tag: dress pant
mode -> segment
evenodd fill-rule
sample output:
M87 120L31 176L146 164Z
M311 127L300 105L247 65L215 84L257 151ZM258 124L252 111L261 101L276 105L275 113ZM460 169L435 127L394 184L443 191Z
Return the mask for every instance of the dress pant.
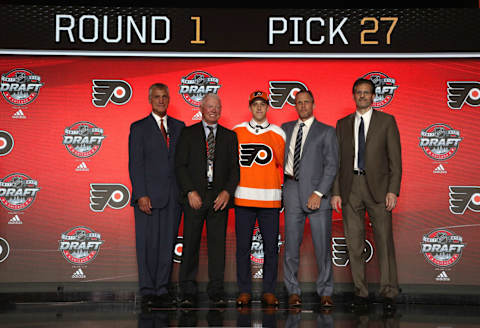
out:
M152 209L152 214L148 215L142 212L136 204L134 208L135 220L136 250L137 258L140 295L144 296L149 295L160 295L168 293L168 286L170 279L173 262L172 263L174 245L176 240L181 216L181 207L173 195L171 195L167 206L161 209L157 208Z
M253 232L257 219L262 237L264 258L263 269L263 293L275 293L277 277L278 261L278 244L279 222L279 208L269 208L251 207L235 206L236 251L237 282L240 293L252 293L251 255L252 239Z
M301 206L299 196L299 190L300 186L299 182L291 179L286 179L283 190L285 210L285 247L284 270L284 279L285 285L289 294L302 294L297 277L300 259L300 246L302 242L305 222L307 217L309 218L311 233L317 265L318 275L316 282L316 291L319 296L331 296L333 293L333 277L331 255L331 239L332 209L323 210L319 209L310 213L306 213ZM327 201L322 198L322 202Z
M354 175L352 185L352 189L347 202L343 207L343 219L344 229L349 255L349 259L356 295L362 297L368 297L368 289L365 274L365 270L366 266L365 261L365 212L368 212L369 218L372 225L375 243L375 249L378 260L380 271L380 296L392 298L398 294L398 283L392 227L392 213L386 210L385 202L379 203L375 202L369 191L365 175Z
M225 250L226 231L228 219L228 208L214 212L213 206L213 202L218 195L211 190L206 193L205 199L202 199L202 207L198 210L192 209L187 201L184 207L183 243L182 260L179 275L180 289L183 295L194 295L198 292L196 278L198 272L199 258L199 253L204 222L206 222L207 232L208 260L208 273L209 281L207 287L207 292L210 297L223 295L224 291Z

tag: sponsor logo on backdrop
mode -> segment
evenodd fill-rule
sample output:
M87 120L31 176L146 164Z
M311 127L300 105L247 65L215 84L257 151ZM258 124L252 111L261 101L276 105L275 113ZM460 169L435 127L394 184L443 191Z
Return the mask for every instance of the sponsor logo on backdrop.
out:
M281 109L287 104L295 107L295 97L298 92L308 90L307 86L301 82L295 81L269 81L269 92L270 106L275 109Z
M10 153L12 150L14 146L14 139L12 135L8 132L6 131L0 130L0 156L4 156Z
M3 96L10 104L18 106L24 106L30 104L37 98L41 87L45 84L41 82L41 76L34 74L31 70L20 68L22 69L14 69L6 73L1 75L1 83L0 90Z
M116 105L123 105L127 103L131 99L132 93L132 89L129 83L123 80L92 80L92 102L94 106L99 107L106 107L109 102L110 102Z
M445 168L442 164L439 164L433 171L434 174L447 174L447 170Z
M449 204L450 204L449 208L452 214L463 214L468 209L474 212L480 212L480 186L449 186Z
M129 203L130 197L130 193L127 187L122 184L91 183L90 186L90 207L92 211L97 212L103 212L107 205L113 209L120 209L124 207Z
M86 121L80 121L82 122L77 122L70 126L65 128L62 142L69 153L78 158L87 158L92 156L97 153L100 148L105 137L103 129L98 127L94 124Z
M421 251L429 263L439 268L447 268L457 264L461 257L463 249L466 245L463 241L463 238L449 230L445 229L436 229L424 235L421 244Z
M174 248L173 258L173 262L177 263L181 263L182 262L183 244L183 236L177 236L176 242Z
M459 148L460 143L463 139L460 135L460 131L455 129L444 123L435 123L420 131L419 145L426 155L430 158L437 161L444 161L453 157Z
M88 172L89 170L89 169L85 162L80 162L82 163L78 164L75 170L77 172Z
M449 282L451 279L450 278L445 271L440 272L436 277L435 280L441 282Z
M23 224L23 223L18 215L16 215L12 217L8 222L8 224Z
M378 109L386 106L393 100L395 92L398 87L395 79L388 76L384 73L380 72L369 72L362 77L370 80L375 84L375 97L371 107Z
M86 277L86 276L83 271L82 268L78 268L72 275L72 279L85 279Z
M16 111L12 116L13 119L25 119L27 118L23 111L20 109Z
M21 173L13 173L0 180L0 202L7 210L20 211L25 209L32 205L40 188L38 186L38 181L33 179L26 175Z
M477 107L480 106L480 82L470 81L452 81L447 83L447 92L448 106L452 109L462 109L465 103L473 107Z
M72 228L61 234L61 238L59 241L59 250L65 259L70 263L76 265L84 265L93 261L98 254L101 246L104 242L101 238L101 234L85 226L78 226Z
M0 237L0 262L1 262L5 261L8 257L10 252L10 246L6 239Z
M204 71L194 71L185 76L181 78L181 82L180 86L179 93L188 104L194 107L200 107L200 103L204 96L208 93L212 93L217 94L221 86L218 78L214 77L209 73Z
M264 262L263 239L260 230L258 226L255 226L252 237L251 255L250 258L252 263L257 264L263 264ZM280 248L284 243L285 242L281 240L281 236L279 233L278 238L278 252L280 252Z
M345 237L332 237L332 261L335 266L343 267L347 266L349 262L349 258L347 245ZM369 240L365 240L365 247L364 251L365 255L365 262L368 263L372 258L374 253L374 249L372 245Z
M272 149L268 145L262 144L240 144L240 160L239 162L241 166L246 167L251 167L254 162L259 165L266 165L271 162L273 157L273 153Z

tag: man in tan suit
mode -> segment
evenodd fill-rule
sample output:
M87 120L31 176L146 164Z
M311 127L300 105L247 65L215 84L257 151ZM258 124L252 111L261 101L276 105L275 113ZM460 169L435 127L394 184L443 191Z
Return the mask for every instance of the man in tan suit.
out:
M343 221L355 291L354 305L363 306L368 305L368 291L365 273L365 211L367 211L372 224L381 277L379 295L384 298L385 310L393 310L395 305L394 299L399 293L392 227L392 211L396 205L400 189L402 170L400 136L394 116L374 110L371 106L375 96L375 87L372 81L365 79L358 79L353 86L353 98L356 104L356 112L338 120L336 130L339 147L339 170L333 186L331 203L333 208L338 212L343 209Z

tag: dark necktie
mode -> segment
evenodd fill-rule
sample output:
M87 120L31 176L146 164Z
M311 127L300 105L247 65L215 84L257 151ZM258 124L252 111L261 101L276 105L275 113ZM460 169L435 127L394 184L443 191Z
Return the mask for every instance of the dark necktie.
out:
M366 169L365 168L365 139L364 122L362 116L360 119L360 123L358 133L358 168L362 170Z
M215 138L212 126L208 126L206 127L210 130L208 135L207 138L207 158L208 160L213 162L214 158L215 148Z
M163 121L165 119L161 118L160 121L160 126L161 132L164 138L167 145L168 148L168 139L165 127Z
M294 176L298 181L299 169L300 161L301 147L303 135L303 126L305 126L304 122L300 123L296 138L294 153L294 161L293 170Z

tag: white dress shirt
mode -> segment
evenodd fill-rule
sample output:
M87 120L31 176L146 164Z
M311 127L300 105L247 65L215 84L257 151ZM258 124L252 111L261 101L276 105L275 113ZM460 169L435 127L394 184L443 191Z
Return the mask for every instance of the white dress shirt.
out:
M365 142L366 140L368 131L373 111L371 107L370 107L367 112L362 115L361 115L357 110L355 114L354 131L355 148L354 159L354 169L357 170L358 168L358 136L359 126L361 122L360 119L362 116L364 123L364 130Z
M161 117L152 111L152 115L156 121L160 130L161 130L161 119L163 119L163 123L166 133L167 131L167 136L168 134L167 115L163 116L165 117Z

